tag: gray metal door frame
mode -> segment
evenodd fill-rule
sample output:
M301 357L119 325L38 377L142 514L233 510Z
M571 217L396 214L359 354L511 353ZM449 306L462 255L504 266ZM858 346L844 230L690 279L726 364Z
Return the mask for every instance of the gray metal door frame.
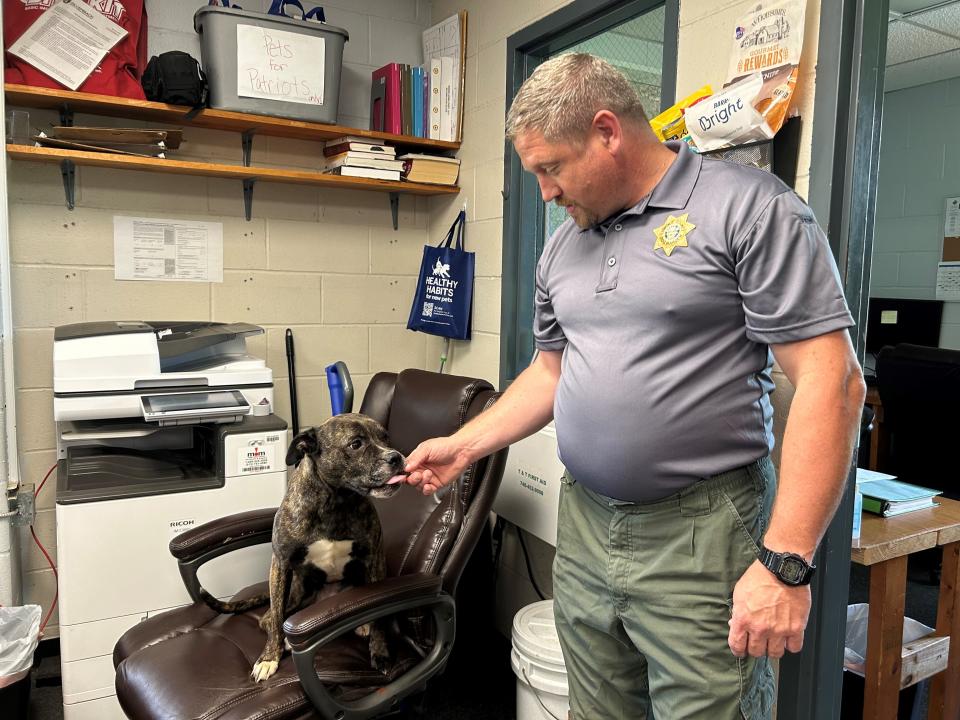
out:
M889 0L823 0L821 6L809 197L808 202L826 230L841 273L848 304L856 322L853 338L858 358L863 361L879 155ZM848 489L817 554L819 573L813 585L813 606L802 653L781 659L777 720L818 720L838 717L841 703L843 652L848 594L855 467L851 467Z
M504 143L504 203L500 353L500 388L504 389L531 360L527 348L532 348L533 306L522 289L532 284L537 260L543 245L544 209L535 178L523 172L519 159L509 142ZM673 104L675 92L679 0L576 0L557 11L510 36L507 41L506 98L508 107L525 79L547 58L583 41L660 6L665 7L665 24L662 75L661 104L663 108Z

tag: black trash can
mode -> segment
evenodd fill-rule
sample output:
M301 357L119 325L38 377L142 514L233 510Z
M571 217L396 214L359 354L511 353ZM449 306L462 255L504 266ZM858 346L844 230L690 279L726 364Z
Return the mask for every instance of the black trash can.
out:
M853 672L844 670L843 676L840 720L863 720L864 678ZM914 717L919 717L919 706L921 699L921 695L917 690L928 681L923 681L899 691L897 720L910 720Z
M3 718L11 720L29 720L29 708L33 669L31 668L23 678L4 687L0 688L0 708L3 708Z

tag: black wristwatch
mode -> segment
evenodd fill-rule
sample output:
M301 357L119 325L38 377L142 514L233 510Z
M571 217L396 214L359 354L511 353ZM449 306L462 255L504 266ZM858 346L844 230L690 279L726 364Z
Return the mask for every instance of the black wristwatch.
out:
M759 561L782 582L787 585L794 586L800 586L809 584L816 569L814 565L806 562L802 556L792 553L778 553L770 550L762 545Z

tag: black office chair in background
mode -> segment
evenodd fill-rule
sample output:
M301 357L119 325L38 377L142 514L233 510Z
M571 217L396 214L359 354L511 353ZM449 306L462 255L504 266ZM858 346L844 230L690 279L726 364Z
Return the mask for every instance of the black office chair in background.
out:
M943 491L946 497L960 500L960 473L957 469L957 445L960 426L960 351L906 344L882 348L877 357L877 383L884 414L884 425L888 435L888 464L880 470L896 475L901 480Z

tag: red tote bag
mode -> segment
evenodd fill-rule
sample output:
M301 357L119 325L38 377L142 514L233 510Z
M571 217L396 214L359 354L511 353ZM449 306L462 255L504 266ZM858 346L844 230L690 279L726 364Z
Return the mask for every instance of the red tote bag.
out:
M90 6L115 23L126 29L128 34L110 50L98 66L78 89L78 91L145 100L140 80L147 63L147 40L148 26L145 0L83 0ZM62 89L63 85L26 62L5 51L53 4L54 0L3 0L3 9L5 82Z

